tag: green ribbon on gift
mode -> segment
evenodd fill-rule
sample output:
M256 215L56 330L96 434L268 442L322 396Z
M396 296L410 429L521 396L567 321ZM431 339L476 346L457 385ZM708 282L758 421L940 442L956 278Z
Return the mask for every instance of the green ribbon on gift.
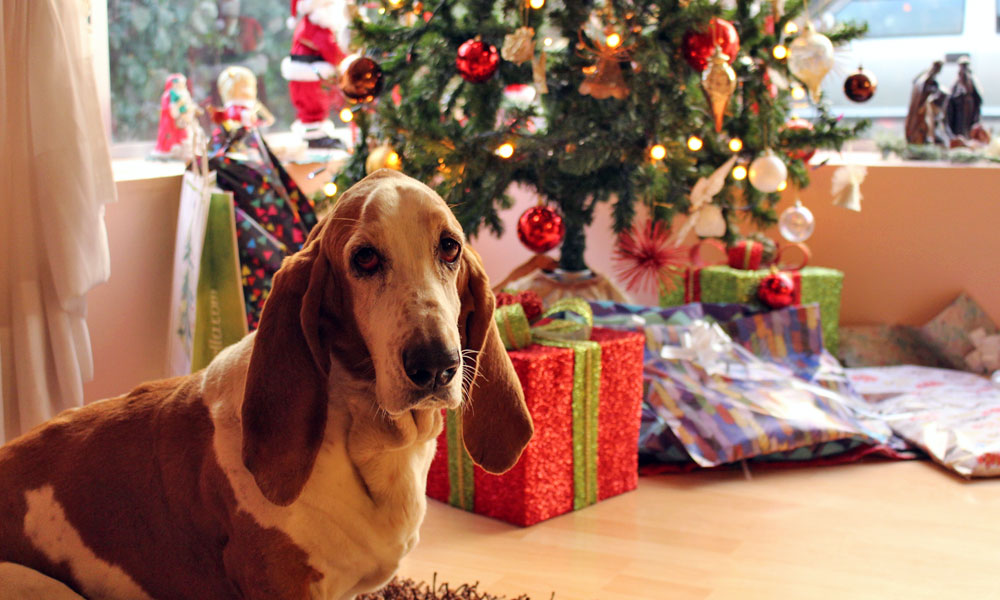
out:
M506 305L496 309L493 314L506 350L522 349L534 343L544 344L549 341L585 341L589 338L593 323L593 315L591 307L586 301L579 298L565 298L558 301L540 316L539 321L558 313L570 313L579 316L583 320L555 319L532 328L521 304Z
M574 476L574 511L597 502L597 461L598 439L599 393L601 370L601 348L598 342L583 340L578 341L547 339L538 342L543 345L567 348L574 350L574 366L572 398Z
M578 298L567 298L558 301L542 314L539 321L561 312L576 315L580 319L557 319L532 327L521 305L516 304L499 307L494 316L506 350L522 349L534 343L554 347L571 348L574 353L574 365L572 395L574 485L574 511L596 503L598 486L597 469L599 391L601 371L601 348L599 343L588 340L594 323L592 309L586 301ZM462 437L460 413L448 410L447 430L450 489L449 503L469 511L474 510L473 463L465 449Z
M461 415L459 411L448 409L446 419L446 429L450 488L449 499L449 504L470 511L474 511L474 463L464 446Z

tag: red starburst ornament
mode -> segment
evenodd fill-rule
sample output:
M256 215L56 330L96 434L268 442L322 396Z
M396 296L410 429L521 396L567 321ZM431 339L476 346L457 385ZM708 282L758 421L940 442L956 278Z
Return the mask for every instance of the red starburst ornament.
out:
M651 290L656 291L658 285L669 287L673 281L672 276L681 274L688 261L689 249L672 246L670 242L670 230L661 222L647 221L641 226L620 234L615 254L617 273L624 281L627 288L633 291Z

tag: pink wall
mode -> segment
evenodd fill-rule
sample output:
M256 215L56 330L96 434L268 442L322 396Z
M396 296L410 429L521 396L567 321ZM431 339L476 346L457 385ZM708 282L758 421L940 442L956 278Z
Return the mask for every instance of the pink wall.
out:
M1000 234L1000 169L985 167L941 167L930 165L872 167L863 188L863 212L855 213L831 205L829 187L833 167L824 166L813 172L813 185L799 195L817 218L816 232L809 241L815 264L839 268L846 272L841 323L924 323L963 290L972 294L995 320L1000 324ZM90 327L95 359L95 379L84 387L87 401L122 393L139 382L160 377L164 371L170 277L180 177L174 176L119 183L119 202L106 208L113 270L110 281L88 295ZM530 192L515 190L516 205L504 213L507 231L501 239L483 233L473 242L484 258L491 279L498 281L531 256L516 239L516 218L536 201ZM595 270L614 276L609 209L601 205L588 234L587 262ZM655 303L654 295L634 294L638 302ZM794 201L795 193L787 192L779 210ZM298 177L307 167L292 169Z
M816 232L808 242L816 264L838 268L845 272L841 317L843 323L898 323L920 325L930 319L963 291L970 293L999 325L1000 315L1000 167L960 167L914 164L871 167L862 188L862 212L856 213L832 205L830 191L831 166L814 170L812 185L800 194L803 203L810 208L817 220ZM794 201L794 193L786 193L779 211Z
M177 214L181 177L176 176L118 182L118 202L107 205L105 219L108 231L111 260L111 276L108 282L93 289L88 295L88 320L94 359L94 379L83 386L86 402L124 393L140 382L164 377L169 306Z
M1000 325L1000 169L993 167L947 167L918 165L870 167L863 188L862 212L853 212L833 205L829 185L835 166L823 166L813 171L811 186L799 193L787 191L777 209L779 213L793 203L797 195L813 213L817 221L814 234L807 242L813 256L811 264L836 268L846 272L840 322L848 324L879 323L924 324L963 291L969 292ZM516 235L516 218L536 201L532 194L516 192L517 204L503 215L507 230L500 240L483 234L473 242L483 257L492 280L500 280L531 255L518 241ZM611 217L608 205L601 205L588 232L586 258L590 267L613 277L615 271L612 257L615 239L610 232ZM644 304L656 304L654 293L632 293L633 299ZM775 241L784 243L775 227L766 233Z

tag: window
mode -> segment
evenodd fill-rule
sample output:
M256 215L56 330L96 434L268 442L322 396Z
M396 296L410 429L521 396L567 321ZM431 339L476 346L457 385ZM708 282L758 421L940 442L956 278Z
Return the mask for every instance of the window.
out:
M869 27L867 38L961 34L963 30L965 0L852 0L834 13L837 21L867 22Z
M289 1L278 0L107 0L107 29L112 140L116 143L155 140L160 116L160 100L168 74L177 72L187 76L193 99L200 104L220 105L215 85L218 74L227 66L239 64L250 68L258 76L258 98L277 118L275 127L287 128L295 116L287 92L287 84L280 74L280 61L288 52L292 34L285 23L289 15Z

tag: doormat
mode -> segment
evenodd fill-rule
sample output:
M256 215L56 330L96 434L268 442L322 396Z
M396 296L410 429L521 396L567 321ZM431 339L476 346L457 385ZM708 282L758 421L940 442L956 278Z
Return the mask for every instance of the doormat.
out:
M453 588L447 583L438 584L435 577L431 584L424 582L416 582L410 579L395 578L383 588L374 592L357 596L356 600L531 600L529 596L523 594L512 599L505 596L497 596L478 590L478 583L472 584L463 584ZM554 592L549 600L555 600Z

